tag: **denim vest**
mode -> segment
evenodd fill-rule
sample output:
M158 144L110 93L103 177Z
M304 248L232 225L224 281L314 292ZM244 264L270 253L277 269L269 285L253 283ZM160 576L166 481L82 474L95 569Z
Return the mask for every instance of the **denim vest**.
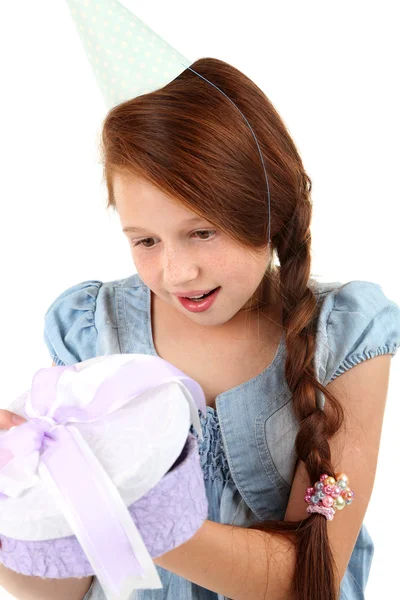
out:
M220 394L216 397L216 410L207 406L207 416L201 416L204 439L199 449L209 504L209 519L218 522L243 526L262 520L283 520L288 503L296 459L294 444L299 427L292 408L291 394L284 377L286 349L283 335L273 361L263 372L250 380ZM45 315L44 339L52 359L57 365L72 364L97 356L118 353L139 353L157 355L153 341L150 306L151 299L150 290L135 273L126 279L104 282L94 280L84 281L65 290L52 302ZM323 283L310 279L310 286L316 294L319 310L315 360L315 370L318 380L325 385L361 361L383 354L395 354L400 344L400 307L387 298L378 284L362 281ZM340 600L363 600L375 546L363 523L341 586ZM156 565L163 587L157 590L134 590L130 600L230 600L221 595L194 584ZM93 583L84 600L105 600L104 593L95 577ZM323 409L324 397L320 394L317 401Z

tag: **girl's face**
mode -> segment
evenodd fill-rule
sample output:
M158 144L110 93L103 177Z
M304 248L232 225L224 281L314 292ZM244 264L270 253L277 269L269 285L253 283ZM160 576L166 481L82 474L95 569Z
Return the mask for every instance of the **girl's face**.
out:
M229 321L242 309L250 305L251 297L260 285L269 259L269 249L251 252L240 246L223 233L215 229L207 219L199 217L144 180L116 175L114 179L114 192L116 207L123 231L129 242L134 263L140 278L153 293L190 320L202 326L221 325ZM189 295L195 290L210 290L221 286L213 305L203 312L191 312L183 306L175 294Z

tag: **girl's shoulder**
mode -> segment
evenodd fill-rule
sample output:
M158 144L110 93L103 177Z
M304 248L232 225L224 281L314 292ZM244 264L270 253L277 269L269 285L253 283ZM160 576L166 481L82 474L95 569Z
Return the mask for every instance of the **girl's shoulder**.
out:
M145 310L145 285L137 273L126 278L105 282L98 280L86 280L75 284L61 291L51 302L44 315L44 327L43 338L53 362L57 365L74 364L101 354L120 353L118 341L118 329L120 325L120 303L126 309L126 295L130 298L129 309L134 310Z
M315 290L319 303L319 310L317 330L316 361L319 371L320 380L325 386L342 373L363 360L382 354L395 354L400 344L400 306L387 296L380 285L371 281L353 280L346 283L335 282L331 283L321 283L314 280Z

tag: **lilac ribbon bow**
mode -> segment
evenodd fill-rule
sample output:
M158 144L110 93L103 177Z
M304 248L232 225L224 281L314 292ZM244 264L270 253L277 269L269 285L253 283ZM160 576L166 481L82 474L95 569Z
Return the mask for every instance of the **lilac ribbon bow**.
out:
M132 354L132 361L121 365L114 374L101 382L92 399L83 409L73 397L71 405L56 405L57 382L65 370L78 371L77 365L51 367L37 370L32 382L29 411L27 400L25 404L25 415L33 411L37 415L21 425L11 429L0 437L0 490L6 496L18 496L41 479L46 482L63 512L98 577L108 600L127 600L133 589L149 588L160 589L162 585L153 561L116 487L78 430L70 423L88 423L112 413L139 394L173 380L182 383L196 402L191 405L191 420L201 430L196 405L205 414L205 398L201 385L160 357ZM12 464L24 465L13 473L21 475L13 477ZM11 475L8 480L1 476L7 469Z

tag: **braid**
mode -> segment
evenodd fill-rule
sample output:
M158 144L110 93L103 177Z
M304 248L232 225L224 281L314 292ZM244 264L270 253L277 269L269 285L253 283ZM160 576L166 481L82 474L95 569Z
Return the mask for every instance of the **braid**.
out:
M292 395L293 410L300 424L295 443L297 458L296 467L300 460L304 462L311 486L324 473L334 477L329 440L340 428L344 419L343 406L316 380L314 365L316 326L319 306L315 295L309 284L311 259L311 241L310 226L312 206L309 197L312 183L303 171L302 178L302 193L283 232L281 232L276 246L280 264L277 284L282 303L282 324L286 333L286 348L285 378ZM297 558L293 586L293 591L297 600L336 600L338 596L334 574L335 565L328 538L326 517L317 514L313 514L298 522L282 521L269 521L252 524L251 528L294 536L288 537L296 544ZM319 408L317 401L317 390L322 391L329 402L329 412Z

